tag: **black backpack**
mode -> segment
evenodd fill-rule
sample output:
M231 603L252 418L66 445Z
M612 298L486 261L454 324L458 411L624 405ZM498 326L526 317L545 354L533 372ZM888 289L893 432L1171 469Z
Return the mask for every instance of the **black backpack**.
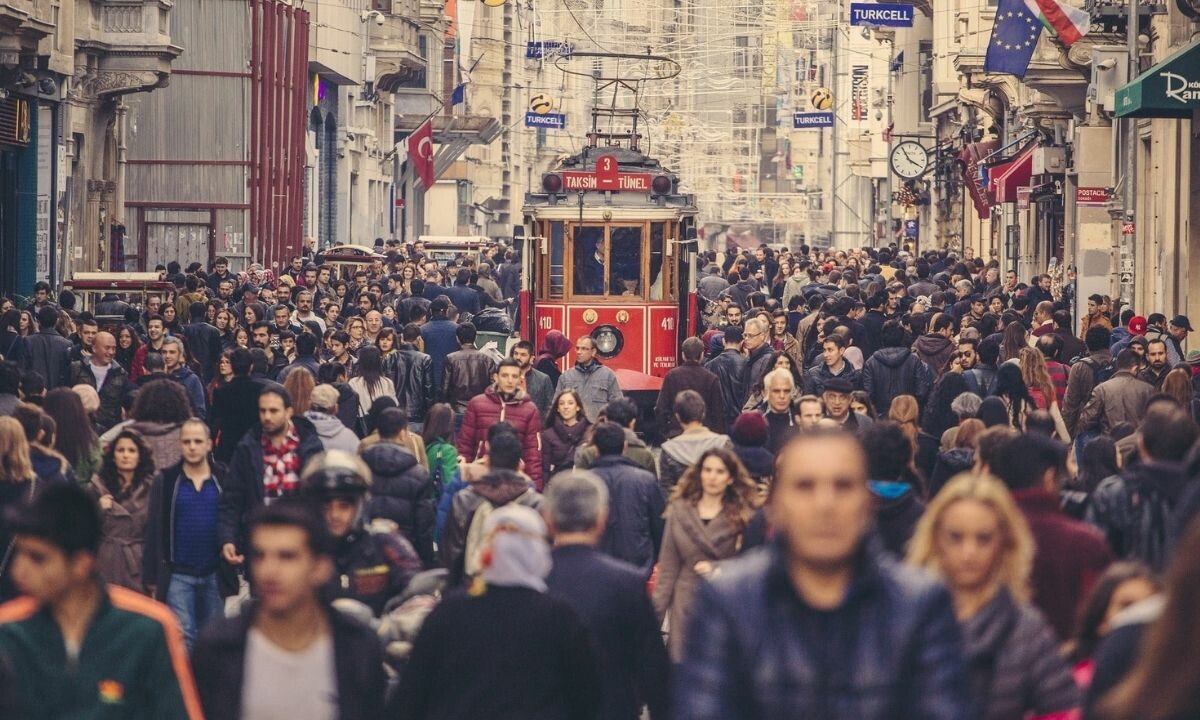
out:
M1109 361L1107 364L1101 365L1089 357L1081 360L1081 362L1088 366L1093 371L1093 387L1095 387L1111 378L1116 373L1116 366L1115 359Z

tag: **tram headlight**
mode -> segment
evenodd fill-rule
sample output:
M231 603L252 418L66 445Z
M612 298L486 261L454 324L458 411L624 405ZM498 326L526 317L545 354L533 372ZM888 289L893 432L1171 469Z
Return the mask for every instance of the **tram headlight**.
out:
M673 185L673 179L668 175L657 175L652 179L651 184L652 195L667 195L672 191Z
M563 179L561 175L554 173L549 173L542 176L542 184L543 188L547 193L556 194L562 191L563 185Z
M623 336L619 329L611 325L601 325L592 331L591 336L595 343L600 357L609 358L616 356L621 350L624 342Z

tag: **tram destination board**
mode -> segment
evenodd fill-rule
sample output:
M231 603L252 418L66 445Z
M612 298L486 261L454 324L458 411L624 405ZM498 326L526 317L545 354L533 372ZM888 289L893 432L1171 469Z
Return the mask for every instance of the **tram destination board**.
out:
M652 175L648 173L621 173L616 176L615 186L607 185L601 188L597 172L571 172L561 172L564 190L570 191L593 190L603 190L645 192L649 193L651 189Z

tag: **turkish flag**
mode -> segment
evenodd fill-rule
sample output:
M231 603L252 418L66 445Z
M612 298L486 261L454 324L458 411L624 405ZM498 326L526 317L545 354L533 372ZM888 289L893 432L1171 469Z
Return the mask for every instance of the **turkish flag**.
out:
M431 189L435 181L433 154L432 131L432 119L429 119L415 130L408 138L408 156L417 175L426 189Z

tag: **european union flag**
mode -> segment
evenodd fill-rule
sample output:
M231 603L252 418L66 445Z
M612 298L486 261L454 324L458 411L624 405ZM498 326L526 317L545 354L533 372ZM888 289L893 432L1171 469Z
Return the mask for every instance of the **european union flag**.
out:
M451 101L451 105L455 106L459 104L465 103L465 87L466 83L462 83L455 87L452 93Z
M1000 0L987 50L984 66L984 71L1010 74L1022 78L1026 72L1042 30L1042 25L1037 18L1028 8L1023 0Z

